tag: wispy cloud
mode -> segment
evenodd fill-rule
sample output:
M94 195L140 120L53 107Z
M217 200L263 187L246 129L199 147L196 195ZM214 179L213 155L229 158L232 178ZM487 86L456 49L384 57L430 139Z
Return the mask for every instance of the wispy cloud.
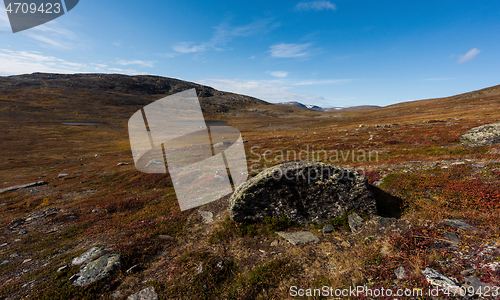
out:
M263 20L259 20L244 26L235 27L225 23L221 23L219 26L215 27L215 31L213 37L208 41L199 43L193 42L182 42L178 43L171 48L178 53L186 54L184 53L192 53L201 52L209 50L223 50L222 48L233 39L237 37L244 37L264 33L279 26L278 22L273 24L271 19L265 19Z
M144 72L140 72L134 69L123 69L111 67L107 64L99 63L80 63L68 61L52 56L48 56L36 51L13 51L4 49L0 49L0 75L10 75L27 74L35 72L60 73L64 74L77 73L88 73L92 72L107 73L143 74L147 74Z
M478 54L482 51L476 48L473 48L464 55L459 57L458 63L463 63L472 59L478 55Z
M296 10L303 11L307 11L311 10L318 11L327 10L331 10L335 11L337 9L336 5L332 3L329 1L316 1L312 2L302 2L298 3L295 7Z
M289 44L281 43L283 44L279 44L271 46L269 52L271 52L271 56L273 57L282 58L303 58L308 56L310 54L309 53L305 51L310 47L311 43L301 44Z
M276 77L280 78L284 78L288 76L289 72L283 71L271 71L273 72L268 72L270 75Z
M133 61L118 60L117 64L125 66L132 65L138 65L144 67L154 67L154 61L150 61L132 60Z
M303 93L297 93L293 91L294 83L286 83L283 79L271 80L251 80L229 79L202 79L200 83L211 86L219 90L228 91L251 96L273 103L281 102L296 101L306 104L310 104L319 105L324 107L339 106L331 100L327 99L320 95L316 95Z

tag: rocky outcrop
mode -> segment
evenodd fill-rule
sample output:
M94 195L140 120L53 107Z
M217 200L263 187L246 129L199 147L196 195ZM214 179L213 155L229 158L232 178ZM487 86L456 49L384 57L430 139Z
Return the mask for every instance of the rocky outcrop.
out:
M340 216L346 212L354 210L369 215L377 214L376 201L365 177L349 169L329 164L305 162L294 162L280 165L265 170L250 180L239 186L231 197L228 211L231 219L238 222L247 221L257 221L268 217L279 218L284 215L292 221L306 224L310 222L323 223Z
M488 146L498 144L500 144L500 123L494 123L473 128L460 137L460 142L465 146L469 147Z
M108 277L112 273L118 270L121 266L121 256L118 254L110 254L99 257L95 260L90 262L80 269L79 273L76 274L74 280L73 285L80 286L85 286L91 283L96 281Z

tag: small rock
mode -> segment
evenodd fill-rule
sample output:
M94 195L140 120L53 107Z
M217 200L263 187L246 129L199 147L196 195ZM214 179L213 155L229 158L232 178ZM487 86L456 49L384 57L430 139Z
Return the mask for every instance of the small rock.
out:
M67 270L68 268L68 266L66 265L64 266L63 266L59 268L58 268L57 272L61 272Z
M350 243L346 241L342 241L340 245L347 248L352 246L351 245Z
M448 242L446 246L448 247L457 248L459 247L460 240L458 236L454 233L450 232L442 232L442 235Z
M474 274L476 271L476 269L472 268L468 269L467 269L460 272L461 275L468 276Z
M401 266L397 268L394 270L395 276L396 274L397 279L403 279L407 278L406 271L405 267L403 266Z
M315 242L313 243L319 242L319 238L314 235L310 232L306 231L301 231L303 232L276 232L277 234L285 239L294 245L298 245L306 243Z
M0 245L0 247L4 247L8 245L8 243L4 243Z
M389 218L377 216L376 216L371 220L377 227L381 228L385 228L391 225L398 220L395 218Z
M11 253L10 258L14 258L20 256L16 253L13 254L12 255Z
M22 235L27 234L27 230L26 229L22 229L17 233L20 235Z
M273 241L272 241L270 245L272 247L274 247L278 245L279 244L279 240L277 239Z
M443 219L442 221L447 225L451 227L456 227L454 228L470 230L480 231L479 229L466 223L462 220L456 219Z
M107 277L112 273L118 270L121 266L121 257L118 253L113 255L105 255L95 260L90 262L81 269L77 275L77 277L73 283L73 285L78 286L85 286L91 283Z
M359 215L355 213L351 213L348 217L348 223L350 228L353 233L357 233L362 226L365 222Z
M209 211L198 211L198 215L200 215L202 217L204 225L205 224L209 224L213 222L213 213Z
M135 265L133 266L126 271L126 273L131 274L136 272L140 270L141 269L140 265Z
M329 233L333 232L334 228L335 227L331 224L326 224L323 228L323 234Z
M97 154L95 154L95 158L99 158L99 155Z
M112 298L117 299L122 297L122 295L121 291L116 291L112 293L111 296Z
M442 274L431 268L427 268L421 272L424 276L428 282L435 286L437 286L441 288L446 288L450 293L454 293L458 295L462 295L463 297L462 293L464 292L460 285L456 282L450 278Z
M173 237L166 235L158 235L158 238L165 240L169 240L169 241L174 239Z
M32 259L26 259L21 263L24 264L32 261Z
M23 218L17 218L11 221L11 225L20 225L25 223L25 219Z
M58 175L57 178L62 178L68 176L69 174L62 173Z
M104 248L96 247L95 246L91 248L84 253L77 257L72 260L72 265L80 265L85 262L90 260L98 256L104 252L105 250Z
M94 209L90 212L93 213L102 213L102 210L100 209Z
M8 260L4 260L0 265L8 264L10 261Z
M374 186L379 187L382 183L382 181L378 180L380 181L375 181L371 184Z
M198 266L197 264L196 270L195 268L196 275L201 274L203 271L203 266L201 262Z
M158 296L153 287L149 287L147 288L142 290L134 294L129 296L127 299L130 300L157 300L158 298Z
M468 276L463 279L464 283L465 284L471 287L474 287L474 291L484 291L485 289L485 287L489 287L489 285L482 282L476 277L472 276Z
M124 166L131 165L131 163L120 162L116 165L119 166Z

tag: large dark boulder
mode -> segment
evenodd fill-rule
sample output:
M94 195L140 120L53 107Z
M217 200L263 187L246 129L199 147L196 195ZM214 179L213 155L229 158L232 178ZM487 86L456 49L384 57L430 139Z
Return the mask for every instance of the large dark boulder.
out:
M460 138L461 143L465 146L469 147L488 146L496 144L500 144L500 123L494 123L473 128L468 131L463 135Z
M340 216L344 213L353 210L370 215L377 214L376 201L365 177L352 170L329 164L305 162L292 162L283 164L264 170L255 177L239 186L231 197L228 211L231 219L238 222L247 221L259 221L268 216L278 218L285 216L292 220L306 225L311 221L318 223L323 223Z

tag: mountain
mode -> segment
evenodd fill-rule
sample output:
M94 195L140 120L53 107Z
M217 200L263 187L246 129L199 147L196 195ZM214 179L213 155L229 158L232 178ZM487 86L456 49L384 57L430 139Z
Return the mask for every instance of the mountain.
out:
M352 111L370 109L380 108L380 106L370 105L357 106L349 107L339 107L323 108L315 105L305 104L295 101L292 101L288 102L284 102L276 103L276 105L280 105L293 107L302 108L307 108L312 110L323 111L330 111L334 110L347 112L348 111Z

